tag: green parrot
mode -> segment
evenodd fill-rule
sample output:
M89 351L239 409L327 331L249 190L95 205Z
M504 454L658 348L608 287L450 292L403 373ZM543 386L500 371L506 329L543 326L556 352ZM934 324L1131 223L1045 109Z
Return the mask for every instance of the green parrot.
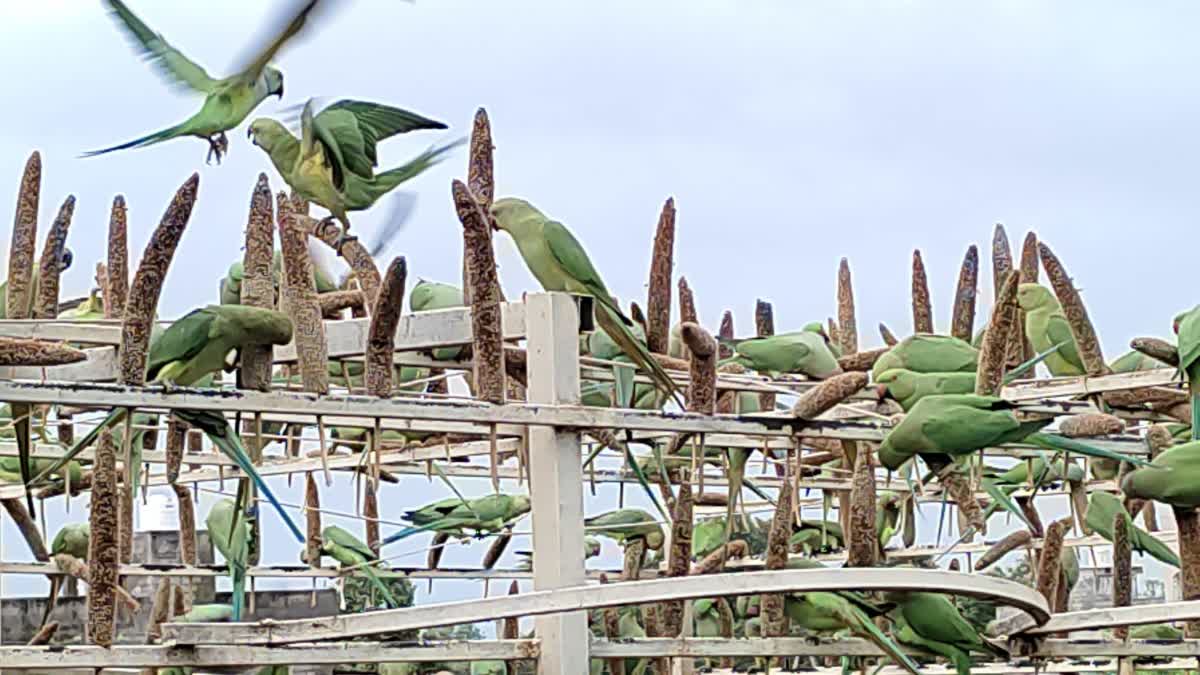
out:
M840 524L836 521L803 519L797 524L793 524L793 532L788 541L789 550L810 555L815 552L825 552L844 549L845 545L845 536Z
M132 39L136 48L175 86L206 95L201 110L180 124L116 146L84 153L84 158L124 149L143 147L180 137L193 136L207 140L210 146L208 162L215 156L218 164L229 146L224 132L236 127L270 95L283 96L283 74L269 64L283 46L303 28L309 15L318 4L318 0L309 0L299 7L282 28L235 74L223 79L213 79L203 68L186 57L159 34L154 32L131 11L122 0L106 0L112 13Z
M1085 369L1069 324L1058 301L1049 289L1034 283L1025 283L1018 286L1017 300L1025 315L1025 332L1035 351L1041 353L1058 345L1062 346L1044 360L1046 365L1053 376L1084 375Z
M918 665L875 625L872 617L885 615L885 609L870 602L863 596L851 591L834 592L812 592L791 594L785 597L785 611L793 626L798 626L815 633L827 633L846 630L875 644L899 666L913 675L920 675ZM823 569L823 565L816 561L803 559L789 562L789 566L804 569Z
M59 313L57 318L61 320L80 321L96 321L105 319L103 301L99 289L93 289L82 303L72 308Z
M911 493L903 493L891 491L880 491L877 495L876 522L876 532L881 552L896 534L901 534L905 547L911 547L915 542L915 504Z
M292 323L285 314L272 310L234 305L215 306L211 305L188 313L152 340L148 357L147 378L150 383L189 386L225 369L229 353L252 344L276 345L288 343L292 337ZM239 438L219 411L173 410L175 416L202 430L221 451L232 459L272 504L298 541L303 542L304 537L255 468ZM35 484L76 456L95 441L101 431L124 420L128 409L118 408L73 446L49 468L28 484Z
M772 375L795 373L803 374L816 379L824 379L843 372L823 335L805 330L739 340L722 341L734 350L735 355L728 360L755 371Z
M1001 398L968 394L926 396L919 400L904 418L887 433L879 447L878 455L881 465L894 470L916 454L963 456L981 449L1011 442L1025 441L1045 448L1146 465L1143 460L1039 431L1054 420L1050 417L1021 420L1015 415L1016 405Z
M21 483L19 463L19 457L0 457L0 482ZM57 476L61 480L69 480L72 485L79 485L83 474L82 468L78 461L70 461L65 467L57 467L51 475ZM33 472L39 473L51 467L54 463L54 459L44 458L33 458L31 468Z
M1136 626L1131 626L1129 632L1129 638L1136 640L1182 640L1184 636L1183 631L1166 623L1159 623L1157 624L1148 624Z
M1122 481L1121 488L1126 495L1133 498L1148 499L1183 508L1194 508L1200 505L1200 482L1194 478L1200 470L1200 441L1191 441L1167 449L1154 458L1149 467L1136 469L1127 474Z
M961 614L951 600L942 594L919 592L889 593L887 598L897 604L892 613L897 626L896 639L902 643L921 648L945 657L953 663L959 675L970 675L970 652L993 654L1007 661L1009 654L1004 650L983 639Z
M382 541L380 545L387 545L421 532L428 531L442 532L460 537L467 536L464 530L472 530L477 537L502 530L530 511L531 504L528 496L497 493L465 501L457 496L441 500L404 514L403 518L413 525L390 535Z
M829 349L837 359L844 355L840 346L833 342L830 338L823 323L819 321L815 321L804 325L801 330L818 334L822 337Z
M1180 559L1169 547L1147 532L1136 526L1119 498L1107 492L1094 492L1089 495L1088 505L1085 520L1089 527L1107 541L1113 542L1113 525L1117 514L1124 514L1127 519L1127 525L1132 526L1131 548L1135 551L1149 555L1166 564L1180 568Z
M1173 321L1173 329L1177 336L1177 348L1180 374L1186 376L1191 397L1191 440L1200 440L1200 306L1197 307L1176 316Z
M267 118L258 118L251 123L247 133L254 143L265 151L284 180L303 198L328 210L332 214L325 222L340 221L344 228L335 247L347 240L349 227L348 212L367 210L389 192L437 163L445 153L457 146L457 142L430 149L400 167L379 173L374 172L378 162L376 146L379 141L414 130L448 128L444 124L401 109L364 101L340 100L314 115L313 102L310 98L304 106L301 118L301 138L297 139L281 122Z
M877 382L882 374L891 369L902 369L922 373L942 373L965 372L975 373L977 369L978 350L960 339L948 336L918 333L901 341L879 357L872 367L871 376Z
M1065 460L1061 459L1048 463L1044 457L1038 456L1028 461L1021 461L1004 471L988 466L984 467L985 476L992 480L996 485L1006 487L1018 487L1031 485L1035 483L1056 483L1065 480L1072 483L1081 482L1084 478L1083 469L1077 464L1073 462L1064 467Z
M1125 373L1139 371L1151 370L1166 367L1168 365L1136 350L1130 350L1112 362L1109 366L1113 373Z
M487 661L475 661L470 663L470 675L507 675L508 671L507 662L500 660L491 660Z
M415 313L455 308L464 306L464 295L461 288L447 283L428 281L421 279L414 287L410 293L409 301L411 311ZM438 348L433 350L433 359L441 361L457 360L462 352L463 346Z
M196 604L187 612L174 618L173 622L184 623L207 623L226 622L234 620L234 606L229 604Z
M893 369L881 373L875 380L878 397L882 400L886 397L897 401L907 413L921 398L931 395L948 394L969 394L975 392L975 372L947 372L925 373L902 369Z
M595 316L598 326L620 345L623 352L639 367L647 371L658 388L666 395L678 397L678 386L633 333L634 322L625 315L612 297L581 244L563 224L550 219L527 201L515 198L501 198L492 205L493 228L507 232L512 236L525 263L546 291L566 292L592 296L596 306Z
M363 573L380 593L388 608L397 608L401 606L380 579L373 567L379 562L379 558L367 544L345 529L332 524L322 530L322 552L337 560L341 566L355 568Z
M584 524L587 531L593 535L610 538L623 546L628 541L639 539L644 540L647 550L660 550L665 540L665 536L662 526L647 512L639 509L625 508L610 511L584 519Z
M90 539L90 526L87 522L64 525L56 534L51 545L50 554L53 556L61 554L66 554L85 562L88 558ZM50 577L51 583L45 611L42 620L42 626L46 624L53 611L64 579L63 575L54 575Z
M246 517L232 499L222 499L213 506L206 518L206 524L210 540L225 559L232 583L232 621L240 621L245 601L245 588L249 549L249 531Z
M244 279L244 263L240 260L231 264L225 276L221 279L219 289L220 305L241 305L241 286ZM319 263L324 259L313 254L315 286L318 294L337 291L339 287L331 271ZM273 256L272 269L272 276L277 298L278 296L282 272L282 254L280 250L276 249ZM310 238L309 243L313 246L314 240Z
M727 527L727 518L709 518L707 519L697 519L694 524L692 538L692 556L696 559L700 559L717 550L724 544Z

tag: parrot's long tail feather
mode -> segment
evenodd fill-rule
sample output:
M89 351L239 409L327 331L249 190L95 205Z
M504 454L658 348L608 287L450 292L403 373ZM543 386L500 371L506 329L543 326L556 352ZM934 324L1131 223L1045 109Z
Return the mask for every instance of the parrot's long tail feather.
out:
M854 623L860 630L855 631L862 637L873 643L892 658L896 664L913 675L921 675L918 665L894 642L876 626L872 620L859 612Z
M395 542L425 531L432 529L438 525L437 521L423 525L407 527L386 537L381 541L380 546L385 546Z
M244 564L239 564L230 562L229 568L232 584L232 621L236 622L241 620L245 600L244 596L245 592L246 570Z
M394 609L399 607L400 605L387 587L380 578L370 566L366 566L361 568L363 572L380 593L386 604L389 609Z
M20 477L24 486L27 505L31 518L36 518L32 492L33 480L31 431L31 423L32 407L27 404L11 404L11 411L18 448L18 460Z
M1150 463L1143 459L1100 448L1071 439L1053 434L1037 432L1028 435L1022 440L1046 449L1066 451L1121 462L1127 462L1136 466L1150 466Z
M88 432L83 438L78 441L62 456L53 462L32 481L35 485L45 480L52 474L57 472L96 440L102 431L123 420L127 411L123 407L114 410L98 425Z
M443 145L431 147L412 160L398 167L377 174L369 184L369 190L376 199L382 196L401 184L415 177L440 162L450 151L464 143L466 139L459 139Z
M183 123L175 126L155 132L134 140L110 147L98 150L84 152L79 156L86 158L120 150L143 147L165 141L182 135Z
M666 394L672 396L682 405L678 387L667 372L653 357L646 346L635 337L625 322L624 316L611 298L594 296L598 306L595 315L600 326L621 348L623 352L641 368L648 372L658 388Z
M1180 559L1170 548L1151 534L1136 527L1134 533L1133 542L1135 548L1150 555L1165 564L1180 568L1181 564Z
M1200 440L1200 365L1194 365L1189 369L1188 376L1189 391L1191 395L1191 441Z
M288 527L298 542L303 543L306 539L296 524L288 514L254 466L240 440L223 416L218 413L210 413L206 411L184 410L177 410L174 414L193 426L200 428L225 455L234 461L272 505Z
M655 494L645 473L638 464L629 446L628 442L621 444L624 451L625 461L652 503L663 519L669 522L670 519L662 505ZM662 457L658 457L658 465L660 468L660 473L665 473L663 468ZM663 479L663 484L670 490L670 483L664 475Z

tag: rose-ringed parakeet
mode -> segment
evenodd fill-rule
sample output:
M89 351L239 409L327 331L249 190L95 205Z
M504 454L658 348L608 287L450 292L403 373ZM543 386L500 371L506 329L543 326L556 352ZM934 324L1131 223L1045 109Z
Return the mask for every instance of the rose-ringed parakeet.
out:
M888 600L897 603L893 613L897 626L896 637L900 642L925 649L948 658L954 664L959 675L970 675L970 652L995 655L1007 661L1008 653L999 647L983 639L961 614L950 599L941 594L920 592L888 593Z
M93 289L83 301L74 307L63 311L58 314L57 318L61 320L78 321L98 321L105 318L103 300L99 289Z
M563 224L550 219L527 201L515 198L502 198L493 203L491 211L493 228L509 233L529 269L546 291L572 293L591 296L596 304L595 316L598 326L608 334L637 366L647 371L655 384L664 394L678 396L678 387L633 332L634 322L627 317L614 300L581 244Z
M224 132L236 127L270 95L283 96L283 73L269 63L286 43L301 31L319 0L308 0L295 7L271 36L235 74L222 79L214 79L200 66L186 57L134 14L122 0L106 0L113 15L132 40L138 50L172 85L206 95L200 111L180 124L116 146L84 153L84 158L123 149L143 147L176 138L190 136L205 139L210 145L208 160L216 159L218 164L229 146Z
M1194 508L1200 505L1200 460L1200 441L1192 441L1171 447L1156 456L1149 467L1136 469L1125 476L1121 484L1121 489L1129 498L1148 499L1183 508Z
M389 535L380 544L387 545L424 531L434 531L460 537L467 537L470 530L476 537L502 530L530 511L531 504L528 496L496 493L473 499L464 500L456 496L429 504L419 509L406 512L403 517L411 526Z
M625 508L610 511L585 519L584 524L588 534L609 538L624 546L628 541L643 540L648 550L660 550L665 540L665 536L662 526L648 513L640 509Z
M61 554L69 555L82 561L86 561L88 557L90 538L90 523L84 522L64 525L56 534L51 545L50 554L54 556ZM55 606L64 579L63 575L54 575L50 577L51 583L46 608L42 621L42 625L46 624Z
M232 621L240 621L243 609L249 550L249 530L245 513L230 499L222 499L213 505L205 520L210 540L225 559L232 584Z
M1019 285L1017 297L1019 305L1025 313L1025 332L1034 350L1040 353L1060 344L1059 349L1045 359L1046 366L1054 376L1084 375L1085 369L1069 324L1058 301L1050 290L1038 284L1027 283Z
M924 373L903 369L891 369L880 374L875 380L877 394L881 400L886 397L897 401L905 411L909 411L920 399L926 396L944 394L967 394L975 392L975 372L946 372Z
M1053 421L1052 417L1017 418L1016 404L997 397L968 394L926 396L919 400L902 420L888 432L879 448L878 455L881 465L894 470L915 455L963 456L981 449L1006 443L1022 441L1053 450L1059 450L1142 465L1148 464L1144 460L1088 445L1052 434L1040 433L1041 429Z
M292 323L285 314L273 310L235 305L210 306L190 312L161 333L150 345L147 368L147 381L171 386L191 385L225 369L230 353L249 345L284 345L292 338ZM174 410L172 414L199 429L254 482L258 489L272 504L298 541L304 542L303 535L258 473L237 435L221 413L216 411ZM73 458L95 441L101 431L124 420L128 409L118 408L74 445L47 470L42 472L33 482L39 481Z
M1173 329L1177 336L1177 348L1180 374L1186 377L1191 397L1191 414L1192 440L1200 440L1200 306L1176 316L1173 322Z
M879 357L872 367L871 376L877 382L882 374L891 369L903 369L921 373L930 373L975 372L977 368L978 350L960 339L948 336L918 333L901 341Z
M728 360L758 372L773 375L794 373L803 374L816 379L824 379L841 373L842 369L822 334L804 330L768 336L722 341L733 349L736 354Z
M1089 527L1107 541L1112 542L1114 536L1113 525L1118 514L1123 514L1126 520L1126 525L1131 528L1130 542L1132 550L1149 555L1166 564L1177 568L1181 565L1179 557L1166 545L1149 533L1136 526L1119 498L1107 492L1094 492L1089 495L1088 505L1085 520Z
M886 609L870 602L862 595L849 591L835 592L811 592L791 594L785 597L785 611L793 626L798 626L817 633L829 633L846 630L875 644L899 666L913 675L920 675L918 665L875 625L872 617L884 615ZM803 559L789 562L789 566L804 569L821 569L825 567L818 562Z
M451 284L429 281L421 279L410 293L409 299L410 309L415 313L448 309L462 307L465 301L462 289ZM464 347L442 347L433 350L432 355L435 360L444 361L458 359Z
M372 567L379 563L379 558L367 544L345 529L332 524L322 531L322 552L337 560L342 567L353 567L363 573L380 593L388 608L396 608L400 605Z
M389 192L437 163L457 142L430 149L402 166L378 173L377 143L395 135L421 129L445 129L447 125L401 109L365 101L341 100L314 114L311 98L304 106L301 116L301 138L297 139L281 122L267 118L258 118L251 123L247 133L254 143L265 151L285 182L307 201L320 205L331 213L326 222L340 221L344 227L336 247L348 239L348 212L366 210Z
M233 620L234 608L232 604L196 604L187 612L174 618L173 622L184 623L219 623Z

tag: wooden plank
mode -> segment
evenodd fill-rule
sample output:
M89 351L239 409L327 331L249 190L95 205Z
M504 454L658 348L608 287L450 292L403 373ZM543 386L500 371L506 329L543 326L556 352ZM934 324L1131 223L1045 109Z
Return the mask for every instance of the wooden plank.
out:
M322 640L335 640L387 632L500 619L508 617L560 613L616 606L729 595L831 591L851 588L862 591L882 590L935 592L965 595L999 602L1032 614L1037 624L1047 622L1051 616L1045 599L1024 584L985 575L972 575L941 570L854 568L732 573L660 579L593 586L581 586L520 594L321 618L229 624L213 623L163 624L164 638L182 645L219 644L286 644Z
M120 321L80 322L53 320L0 320L0 336L6 337L40 339L55 341L66 341L96 345L106 345L115 346L120 344L121 334Z
M1007 631L994 633L989 625L989 633L996 635L1012 635L1031 636L1073 631L1094 630L1119 626L1127 626L1200 619L1200 601L1184 601L1149 605L1139 605L1126 607L1104 608L1056 614L1045 624L1035 626L1026 621L1022 621L1019 616L1003 622L995 622L996 629Z
M412 351L471 343L471 311L468 307L407 314L401 318L397 327L395 341L395 351ZM360 355L364 354L369 325L369 318L325 322L329 358ZM504 336L506 340L517 340L525 337L525 317L526 309L524 303L506 303L501 306ZM294 343L275 348L275 362L288 362L296 360L296 352Z
M1170 368L1159 368L1155 369L1109 375L1098 377L1069 377L1019 381L1004 387L999 395L1003 398L1014 401L1022 401L1064 397L1074 397L1103 392L1123 390L1154 386L1167 386L1178 387L1179 383L1178 371Z
M91 646L46 646L42 647L8 646L0 647L0 661L6 669L125 668L192 667L228 667L302 664L311 665L362 663L536 659L539 655L537 640L478 640L428 644L419 646L372 642L358 642L339 644L317 644L277 647L234 645L182 648L165 645L116 645L109 649Z
M529 430L529 468L532 507L534 590L541 591L578 586L585 582L583 526L583 481L580 433L571 429L535 427ZM564 294L535 294L527 297L528 317L528 398L531 402L551 405L578 404L580 396L579 379L578 311L573 300ZM538 675L575 675L589 671L588 649L590 636L587 613L580 611L539 616L535 622L535 633L543 647L538 666Z

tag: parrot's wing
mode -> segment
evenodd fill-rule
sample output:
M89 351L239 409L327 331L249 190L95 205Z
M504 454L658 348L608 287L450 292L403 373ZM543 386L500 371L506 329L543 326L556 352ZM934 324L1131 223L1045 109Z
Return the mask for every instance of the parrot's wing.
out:
M1047 334L1051 344L1059 345L1058 354L1065 360L1082 371L1084 370L1084 366L1068 322L1063 315L1053 314L1049 319L1047 325Z
M136 46L145 58L149 61L174 85L209 94L217 87L218 81L209 76L205 70L167 42L160 34L154 32L131 11L122 0L106 0L112 13L135 42Z
M208 342L218 314L206 308L200 308L189 313L167 328L150 346L147 362L147 379L153 380L160 369L172 362L189 359L199 353Z
M363 101L341 100L322 110L314 120L318 136L331 135L343 146L344 161L348 170L367 178L372 176L374 167L378 165L377 146L378 142L395 135L421 129L446 129L445 124L399 108Z
M377 557L367 544L346 530L340 527L333 526L325 529L321 537L331 542L353 551L368 560L375 560Z
M923 434L937 445L939 451L946 452L964 451L970 448L979 448L1003 434L1017 429L1019 425L1014 416L963 405L931 410L920 423Z
M921 675L918 665L906 654L863 613L843 598L838 597L835 602L819 602L853 632L876 645L890 657L900 667L913 675Z
M229 79L248 86L253 84L259 77L265 68L287 42L302 30L310 14L318 4L318 0L305 0L301 3L292 3L294 7L285 13L281 13L271 25L272 29L269 40L247 58L242 61L245 65L240 68Z

